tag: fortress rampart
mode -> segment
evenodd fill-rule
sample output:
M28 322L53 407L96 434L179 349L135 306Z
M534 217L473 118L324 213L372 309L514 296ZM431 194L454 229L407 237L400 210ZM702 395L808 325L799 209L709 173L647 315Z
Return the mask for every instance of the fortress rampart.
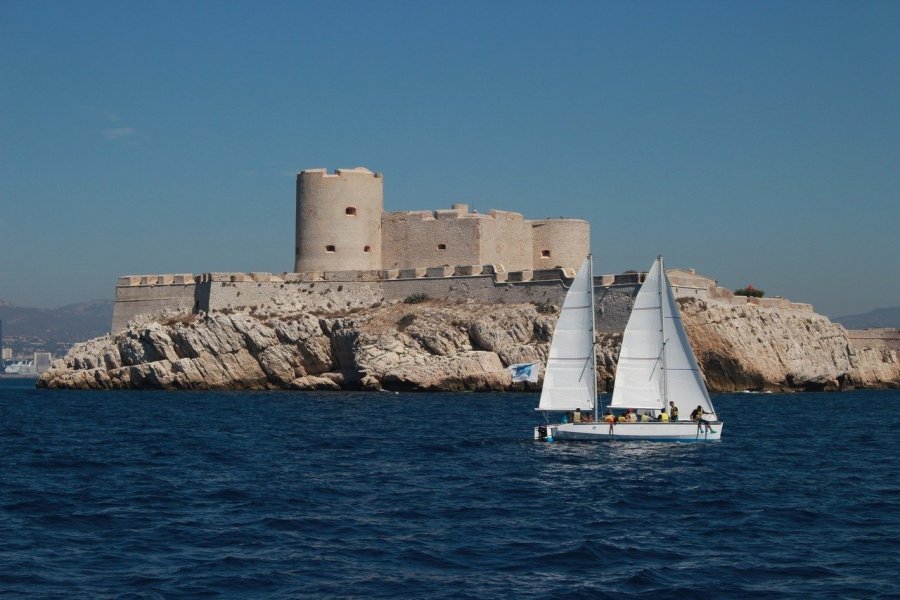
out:
M851 344L858 349L868 348L889 350L900 353L900 329L884 328L874 328L863 330L848 330L847 334Z
M413 294L424 294L429 298L462 303L470 300L487 304L538 303L560 304L575 274L574 269L563 268L514 271L510 272L500 265L459 265L441 267L377 270L292 273L251 272L247 273L215 272L200 274L121 276L117 283L112 332L116 333L126 328L129 321L142 316L148 317L165 311L172 314L251 309L268 306L317 306L331 310L401 300ZM646 273L627 272L622 274L595 276L594 281L598 331L612 333L623 331L635 298ZM670 277L676 297L718 304L740 305L749 303L771 309L812 312L812 306L777 298L748 299L716 286L714 280L700 276L685 277L672 270ZM312 297L320 297L318 304L310 301Z

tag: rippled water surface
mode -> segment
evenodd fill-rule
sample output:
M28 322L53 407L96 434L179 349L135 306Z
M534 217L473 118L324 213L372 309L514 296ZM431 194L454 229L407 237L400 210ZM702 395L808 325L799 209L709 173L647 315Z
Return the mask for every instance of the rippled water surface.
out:
M1 380L0 389L0 597L396 597L613 597L617 598L888 597L900 595L900 434L900 391L831 394L714 396L714 402L726 425L721 443L540 443L531 440L537 396L490 394L61 392L31 389L30 382Z

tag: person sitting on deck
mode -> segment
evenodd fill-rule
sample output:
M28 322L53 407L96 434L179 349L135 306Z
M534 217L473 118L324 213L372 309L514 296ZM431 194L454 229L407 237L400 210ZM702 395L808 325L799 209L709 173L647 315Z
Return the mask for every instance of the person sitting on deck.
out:
M576 408L573 415L573 423L581 423L582 421L582 416L580 410L580 408Z
M669 416L667 412L663 410L661 410L659 416L658 414L657 420L661 422L668 422L669 420Z
M627 416L627 421L630 422L637 422L638 420L636 412L632 409L628 409Z
M645 412L641 415L640 420L642 422L647 422L652 421L648 412Z
M711 427L709 421L703 419L703 414L711 414L703 411L702 406L698 405L698 406L691 414L691 420L698 422L698 427L705 426L705 430L708 434L709 432L716 433Z

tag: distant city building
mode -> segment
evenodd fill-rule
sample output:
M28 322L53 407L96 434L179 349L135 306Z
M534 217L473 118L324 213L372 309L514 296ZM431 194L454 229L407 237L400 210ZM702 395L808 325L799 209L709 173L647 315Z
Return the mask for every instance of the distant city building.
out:
M40 374L46 371L50 368L52 360L52 354L48 352L35 352L33 355L33 362L36 372Z

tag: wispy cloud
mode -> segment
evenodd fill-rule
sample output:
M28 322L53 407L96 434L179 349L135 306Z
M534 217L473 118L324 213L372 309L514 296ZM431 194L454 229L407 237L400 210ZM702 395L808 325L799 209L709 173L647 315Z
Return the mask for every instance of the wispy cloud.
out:
M135 134L136 130L132 127L118 127L116 128L111 128L104 130L103 134L105 139L109 141L114 141L129 137Z

